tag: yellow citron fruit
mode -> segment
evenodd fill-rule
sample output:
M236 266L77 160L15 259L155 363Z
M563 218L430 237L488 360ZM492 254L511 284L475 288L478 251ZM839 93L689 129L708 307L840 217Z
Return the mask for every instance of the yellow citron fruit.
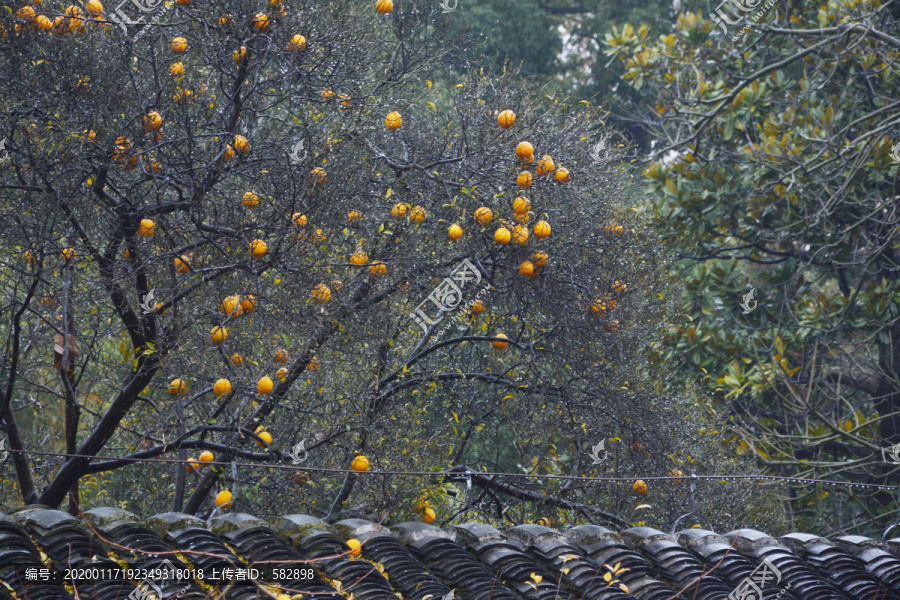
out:
M362 455L357 455L353 460L350 468L354 471L368 471L369 467L369 462L366 456Z
M361 543L358 539L352 538L347 541L347 545L350 549L349 555L353 556L359 556L361 553Z
M502 129L507 129L513 125L516 121L516 116L514 112L510 110L503 110L498 116L498 123Z
M393 4L392 0L377 0L376 5L376 9L379 14L389 14L393 9Z
M384 275L387 273L387 266L381 261L375 260L369 267L369 272L371 276L376 277Z
M536 275L535 265L530 261L526 260L521 263L519 269L520 274L525 277L532 278Z
M183 274L188 272L190 267L190 263L189 258L185 255L183 255L174 259L174 263L175 267L178 272Z
M258 382L257 386L257 390L260 394L267 395L273 390L273 380L267 376L263 376Z
M492 342L493 347L498 350L503 350L507 348L508 342L496 340ZM494 337L505 339L508 339L506 335L502 333L497 333Z
M199 459L200 462L214 462L214 455L211 451L205 450L200 454Z
M483 301L477 299L472 306L472 314L478 315L484 312L485 308Z
M187 50L187 42L186 38L178 36L173 39L170 46L173 51L177 53L181 53Z
M570 178L568 169L564 168L565 167L561 167L556 170L554 177L555 181L561 183L567 183Z
M286 363L289 357L287 350L283 349L278 349L275 354L275 362L281 364Z
M405 217L410 207L409 204L402 203L398 203L393 206L391 213L391 216L398 219Z
M327 285L320 283L313 289L312 293L312 297L317 303L323 304L329 301L331 297L331 290Z
M221 397L226 395L230 393L232 388L230 381L227 379L223 378L216 381L213 389L214 393L217 397Z
M259 447L264 447L268 446L272 444L273 439L270 433L266 431L256 433L261 438L264 443L258 441L256 442Z
M214 343L220 343L224 342L227 338L227 329L224 327L217 326L212 328L211 332L211 341Z
M139 226L138 234L144 237L149 237L154 235L156 230L155 224L152 220L148 219L142 219Z
M424 511L423 518L422 520L427 524L433 524L436 518L436 514L434 510L430 507L426 507Z
M550 155L544 155L537 163L536 171L538 175L546 175L554 171L555 165L553 160Z
M514 229L512 233L512 238L516 243L520 245L524 245L528 243L529 235L528 229L521 225L517 225Z
M516 180L517 184L520 188L525 189L530 188L533 182L533 177L529 171L523 171L518 175Z
M387 128L392 130L400 128L402 125L402 118L399 112L395 111L391 111L387 116L385 120L385 124Z
M259 259L265 255L267 251L267 244L262 240L257 239L251 242L248 249L250 253L254 258Z
M241 153L245 153L249 151L250 147L248 140L244 136L240 135L235 135L234 141L233 145L236 150Z
M232 498L232 493L227 490L222 490L217 494L216 499L216 503L217 507L223 508L227 508L233 505Z
M259 200L257 195L253 191L249 191L244 194L242 198L242 202L243 206L249 209L253 209L259 204Z
M231 364L234 366L238 366L242 365L243 361L243 360L242 356L238 353L234 353L232 357L231 358Z
M350 258L350 263L356 267L360 267L368 262L368 256L364 252L360 251L356 251Z
M186 395L187 389L186 382L180 378L176 378L170 382L168 390L171 395Z
M518 159L523 162L529 162L529 163L533 161L534 150L532 145L528 141L523 141L518 144L515 150Z
M525 214L530 210L531 206L530 199L520 196L515 199L513 203L513 210L516 215Z
M414 223L421 223L425 221L427 216L427 213L424 207L416 205L410 212L410 221Z
M239 296L235 295L233 296L225 297L221 305L222 312L226 315L235 317L242 315L242 310Z
M633 491L639 495L645 495L648 489L646 482L639 480L634 483L633 487Z
M494 236L494 240L497 244L502 245L508 244L511 239L511 232L505 227L499 227L495 232Z
M539 239L543 239L549 236L551 232L551 228L549 224L545 221L540 221L534 225L534 235Z
M545 266L549 260L549 256L546 252L542 251L536 251L533 256L532 260L536 267L541 268Z
M454 224L449 227L448 231L448 235L451 240L454 241L458 240L463 234L463 228L457 224Z
M477 222L482 225L488 225L492 221L493 217L493 213L491 209L483 206L477 209L474 213L474 217Z
M291 39L288 45L288 49L291 51L295 51L305 49L307 44L306 39L303 35L295 34Z

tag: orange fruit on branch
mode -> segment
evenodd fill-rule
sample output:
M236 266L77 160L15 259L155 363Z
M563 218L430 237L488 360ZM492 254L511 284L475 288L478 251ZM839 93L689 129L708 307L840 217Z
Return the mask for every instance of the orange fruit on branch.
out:
M356 251L350 258L350 262L353 266L358 267L365 265L368 261L368 257L364 252L360 251Z
M200 465L198 461L195 457L189 457L187 460L186 468L188 472L199 473L199 469Z
M520 196L515 199L513 203L513 210L516 215L525 214L530 210L531 206L530 199Z
M405 217L410 207L409 204L402 203L398 203L393 206L391 213L391 216L398 219L401 219Z
M241 307L242 313L248 313L254 311L256 308L256 297L253 295L247 295L240 300Z
M208 463L214 461L214 454L208 450L204 450L199 457L199 461L202 463Z
M243 360L242 356L238 353L234 353L230 360L231 364L234 366L241 366L243 362Z
M223 490L218 493L215 500L217 507L223 508L223 509L231 507L233 504L232 497L232 493L227 490Z
M234 51L232 57L233 62L239 65L246 55L247 50L246 46L241 46L240 49Z
M282 364L286 363L289 357L289 353L284 349L278 349L275 354L275 363Z
M262 240L258 239L252 241L249 246L248 250L254 258L259 259L263 257L266 253L268 248L266 243Z
M276 378L277 378L283 381L286 377L288 373L288 369L285 367L280 367L276 373Z
M327 174L325 170L320 167L315 167L317 168L312 169L310 178L309 179L310 181L314 181L314 178L316 183L323 184L325 183L327 178Z
M235 135L233 146L239 152L243 154L248 152L250 148L247 138L241 135Z
M502 110L498 116L498 123L501 128L506 129L510 127L515 123L516 119L515 113L511 110Z
M483 301L477 300L473 303L471 311L473 315L478 315L484 312L485 308Z
M358 472L365 471L369 471L369 461L366 456L362 455L357 455L353 460L351 465L351 469Z
M455 241L459 239L463 234L463 230L461 226L455 223L448 228L448 235L451 241Z
M525 277L532 278L536 276L536 269L534 263L528 260L521 262L519 269L520 274Z
M508 244L511 239L512 233L505 227L500 227L495 231L494 238L494 242L500 245L504 245Z
M425 221L427 217L427 213L424 207L417 205L411 210L410 215L410 221L417 224L421 223Z
M529 163L533 161L534 156L534 150L532 145L528 141L523 141L518 144L515 151L518 159L522 162L526 162Z
M91 0L85 5L86 11L94 17L98 17L103 14L104 8L102 3L98 0Z
M550 173L554 171L555 165L553 160L550 155L544 155L538 162L536 168L537 174L542 176Z
M570 179L569 170L563 167L561 167L556 170L554 177L555 181L559 183L567 183Z
M329 287L324 284L320 283L313 289L312 293L312 297L317 303L323 304L329 301L331 297L331 291Z
M376 9L379 14L389 14L393 9L393 4L392 0L377 0L376 5Z
M156 230L155 224L152 220L148 219L142 219L139 226L138 234L144 237L150 237L154 235Z
M263 32L268 30L269 24L269 17L264 13L260 12L255 15L252 21L254 27L259 31Z
M293 52L294 51L305 49L307 44L306 38L300 34L295 34L291 39L288 45L288 49Z
M186 382L180 378L176 378L171 381L168 388L170 395L179 395L183 396L187 393L187 389Z
M636 494L640 495L644 495L648 492L648 487L646 483L642 480L637 480L633 485L633 490Z
M298 212L292 215L292 221L297 228L306 226L308 221L306 215Z
M162 125L162 118L159 112L155 110L151 110L144 118L143 122L144 128L148 131L159 130Z
M227 328L217 326L212 328L211 332L211 341L216 344L224 342L227 338Z
M183 274L188 272L190 267L190 261L188 256L183 255L174 259L174 265L177 271L178 272Z
M180 36L176 36L171 42L170 46L173 51L177 53L182 53L186 51L187 47L187 42L186 38Z
M422 519L426 524L433 524L436 519L436 513L431 507L427 507L424 511Z
M259 205L259 201L258 197L253 191L245 192L242 198L242 202L243 206L249 209L252 209Z
M387 128L392 130L400 128L402 125L402 117L399 112L395 111L391 111L387 116L385 120L385 124Z
M385 275L387 272L387 266L381 261L375 260L377 261L373 261L369 268L369 272L372 277L377 277Z
M512 238L517 244L522 245L527 245L529 238L529 233L527 228L521 225L517 225L514 229L512 233Z
M260 394L264 395L268 395L273 389L274 384L272 379L267 376L263 376L258 382L257 386L257 390Z
M179 62L174 62L170 67L170 72L173 76L177 76L184 75L185 71L183 63Z
M533 256L532 260L536 267L540 268L545 267L549 259L549 256L547 252L541 251L536 251Z
M488 207L482 206L474 211L474 217L477 222L482 225L487 225L491 222L493 218L493 214L492 210Z
M540 221L534 225L534 235L539 239L544 239L549 236L551 232L551 228L549 224L545 221Z
M223 378L216 381L213 388L214 393L217 397L221 397L226 395L230 393L232 389L232 385L228 379Z
M350 549L349 554L352 556L359 556L361 553L361 547L362 545L358 539L352 538L347 541L347 545Z
M235 317L242 315L242 309L239 296L234 295L225 298L222 302L221 307L224 314L228 316Z
M516 182L518 186L522 189L526 189L532 186L533 181L533 177L530 172L526 171L522 171L517 177Z
M491 342L494 348L498 350L505 350L508 346L508 342L497 340ZM493 337L505 339L508 339L506 335L502 333L498 333Z
M351 225L357 225L361 224L362 220L362 215L359 211L353 210L348 215L348 220Z

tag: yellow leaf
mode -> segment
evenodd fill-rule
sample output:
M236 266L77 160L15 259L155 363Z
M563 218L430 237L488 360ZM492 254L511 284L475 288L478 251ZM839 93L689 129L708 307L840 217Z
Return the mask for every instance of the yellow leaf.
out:
M429 89L431 89L432 85L432 81L428 80L427 79L427 84Z
M436 110L436 108L432 101L428 101L427 104L432 110Z
M452 411L451 410L451 415L452 413L457 423L459 423L459 419L456 413Z
M604 574L604 580L607 582L611 582L612 578L612 575L608 572Z
M393 194L392 189L389 188L386 193L386 198L390 198L392 195Z

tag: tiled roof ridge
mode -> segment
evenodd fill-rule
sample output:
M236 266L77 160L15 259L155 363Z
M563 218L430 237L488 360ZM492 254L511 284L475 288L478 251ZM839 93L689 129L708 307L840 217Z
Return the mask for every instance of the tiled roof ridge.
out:
M689 528L672 535L650 527L633 527L617 532L597 525L579 525L562 531L532 523L501 529L477 521L441 528L416 521L387 526L363 519L347 519L330 524L309 515L293 514L267 520L244 513L226 513L208 521L180 513L164 513L143 519L118 507L87 510L81 519L48 507L31 506L0 517L0 597L56 600L80 598L107 600L134 598L136 581L117 579L75 582L75 587L55 581L29 581L25 570L49 568L60 574L65 568L148 569L168 561L178 569L223 573L225 569L257 568L259 579L170 581L160 586L163 600L276 598L380 600L439 600L452 597L464 600L668 600L727 600L733 591L762 573L770 575L761 587L763 600L900 600L900 537L882 542L861 536L842 536L832 539L805 533L790 533L776 538L750 528L721 533ZM349 556L346 542L353 537L363 542L360 557Z

